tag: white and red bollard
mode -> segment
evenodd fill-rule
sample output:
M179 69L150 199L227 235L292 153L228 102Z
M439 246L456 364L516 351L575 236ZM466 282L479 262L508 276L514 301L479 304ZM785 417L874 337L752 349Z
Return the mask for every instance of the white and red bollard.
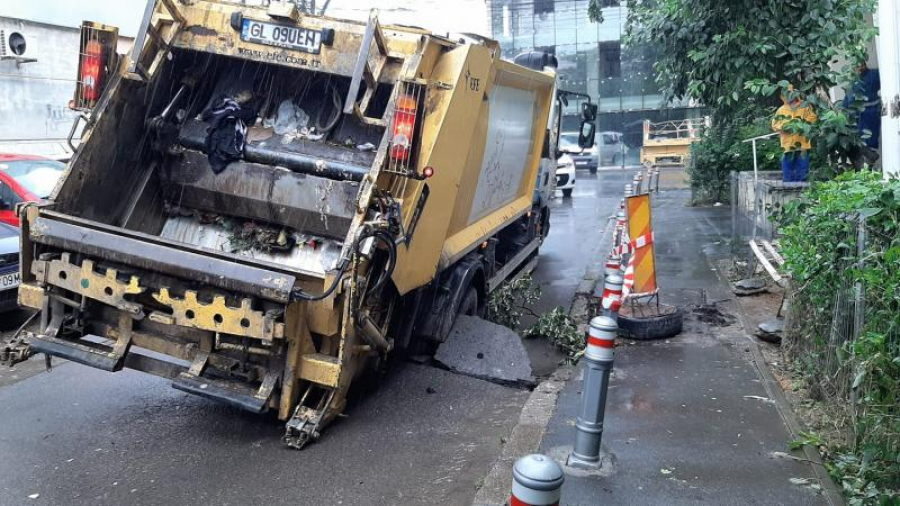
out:
M561 489L565 479L562 467L552 459L544 455L538 454L533 454L521 458L514 463L512 490L509 506L558 506L561 496Z
M591 321L586 343L584 379L582 390L582 407L576 422L576 438L573 452L569 456L567 464L572 467L583 469L596 469L601 466L600 449L601 445L608 388L611 371L613 367L615 340L618 329L615 319L605 316L597 316Z
M622 292L624 280L617 272L605 276L604 285L601 301L601 315L614 318L618 313L622 303Z
M604 272L604 278L612 275L618 275L621 268L621 257L614 252L607 256Z

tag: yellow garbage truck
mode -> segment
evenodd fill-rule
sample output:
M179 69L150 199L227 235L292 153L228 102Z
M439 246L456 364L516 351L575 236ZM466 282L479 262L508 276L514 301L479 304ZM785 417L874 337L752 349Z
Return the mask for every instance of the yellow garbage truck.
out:
M83 138L57 188L46 202L20 207L22 256L19 302L40 311L40 323L5 348L8 362L43 353L114 373L126 367L169 379L174 388L254 412L275 411L287 428L285 442L296 449L313 440L346 407L349 388L364 385L394 355L429 352L446 339L458 314L483 315L489 293L534 260L547 229L548 202L535 191L553 181L560 107L552 56L532 53L515 63L502 60L497 42L469 35L450 39L415 28L381 25L374 11L367 23L304 14L287 1L257 7L219 0L150 0L131 54L118 57L113 50L116 29L88 22L83 28L78 86L71 107L82 112ZM584 106L583 145L592 145L596 107Z

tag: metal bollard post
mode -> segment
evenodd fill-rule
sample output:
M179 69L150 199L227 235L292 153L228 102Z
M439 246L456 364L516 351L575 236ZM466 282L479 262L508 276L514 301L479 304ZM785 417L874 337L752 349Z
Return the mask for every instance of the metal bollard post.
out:
M607 395L610 375L613 365L615 341L617 330L617 324L611 317L598 316L591 321L584 358L585 358L584 382L582 390L582 407L576 422L576 439L574 449L567 462L568 466L584 469L597 469L601 466L600 452Z
M620 254L619 250L622 241L625 234L625 228L627 224L625 213L623 209L620 209L616 215L616 225L614 239L614 247L613 254L618 255Z
M549 457L539 454L532 454L517 460L514 465L513 472L512 494L509 502L509 506L558 506L561 496L561 488L565 480L565 476L561 466Z
M660 172L659 168L654 168L656 169L653 169L655 173L655 192L659 194L659 184Z
M608 317L615 318L622 304L622 292L624 280L618 273L605 276L604 289L601 301L602 315Z

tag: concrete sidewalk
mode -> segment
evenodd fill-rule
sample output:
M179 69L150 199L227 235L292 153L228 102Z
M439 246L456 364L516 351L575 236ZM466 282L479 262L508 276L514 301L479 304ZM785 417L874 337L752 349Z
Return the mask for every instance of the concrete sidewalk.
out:
M713 304L718 311L690 312L683 333L673 339L652 343L619 342L608 404L603 441L606 458L601 472L589 474L568 468L561 504L568 506L614 504L668 505L679 504L757 504L774 505L837 504L841 501L830 482L820 483L814 468L803 453L790 454L788 446L793 437L786 422L792 415L780 409L779 395L770 395L763 364L756 361L756 345L741 327L729 285L714 270L715 261L727 254L727 233L730 214L727 207L687 208L688 191L670 190L654 196L654 223L659 280L664 302L692 307ZM581 366L548 385L558 392L556 407L543 434L539 450L563 463L572 447L582 385Z

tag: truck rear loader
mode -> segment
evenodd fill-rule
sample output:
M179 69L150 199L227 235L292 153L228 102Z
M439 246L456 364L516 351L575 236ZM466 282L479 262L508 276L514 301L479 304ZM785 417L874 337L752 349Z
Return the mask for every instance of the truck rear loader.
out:
M171 387L254 412L274 410L287 426L284 442L297 449L319 437L323 428L345 409L349 388L364 386L392 356L433 351L447 336L458 314L483 315L489 293L534 260L547 226L548 201L534 196L536 183L554 179L559 106L553 68L543 68L552 58L530 55L522 60L532 68L501 60L497 42L469 35L452 40L414 28L380 25L374 12L367 24L303 14L292 3L274 2L264 8L211 0L150 0L132 54L119 59L110 48L115 29L86 22L74 108L84 111L82 141L49 201L20 207L22 242L20 304L40 310L39 326L5 351L15 361L38 352L112 372L130 368L170 379ZM592 145L594 108L585 107L584 145Z

